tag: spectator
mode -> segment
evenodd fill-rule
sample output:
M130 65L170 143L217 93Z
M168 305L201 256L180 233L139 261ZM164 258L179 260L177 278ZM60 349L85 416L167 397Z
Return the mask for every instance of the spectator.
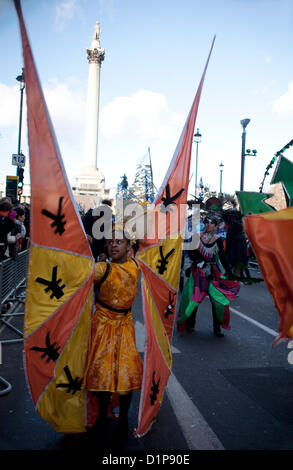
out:
M14 222L9 216L12 210L12 205L9 198L2 198L0 201L0 262L7 258L6 251L8 242L7 241L7 234L12 230L14 226Z
M244 278L244 272L247 279L250 279L250 275L248 265L249 253L248 253L246 237L244 232L241 213L237 211L234 211L233 216L230 218L227 232L226 241L226 255L229 265L232 270L234 275L239 278Z
M104 261L107 257L107 253L106 240L105 238L97 239L94 235L92 230L94 223L107 213L103 211L103 207L106 205L110 207L112 205L110 200L103 200L101 205L93 209L89 209L85 215L82 219L85 231L87 235L95 261ZM101 226L101 230L103 230L103 226ZM112 216L112 222L113 220L113 214Z
M24 243L26 235L25 218L25 210L20 207L19 207L15 209L15 210L17 214L16 220L16 224L19 225L20 229L21 237L18 241L18 251L23 251L24 247Z
M26 231L26 237L22 245L22 250L28 249L28 245L30 234L30 205L26 203L24 205L25 216L24 220L24 224Z
M25 239L26 230L24 224L25 213L22 207L19 206L15 208L15 210L10 212L11 219L15 215L14 221L14 225L11 231L7 235L8 248L8 252L10 257L15 260L19 251L21 251L22 247L23 240Z

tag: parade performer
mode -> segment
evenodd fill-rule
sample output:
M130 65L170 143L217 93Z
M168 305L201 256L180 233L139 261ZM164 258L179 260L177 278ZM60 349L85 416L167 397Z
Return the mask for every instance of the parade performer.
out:
M221 330L221 326L226 329L230 329L229 323L230 319L229 305L238 293L240 286L239 282L226 280L221 271L225 270L225 274L231 276L231 272L225 256L222 239L216 233L217 219L207 217L204 221L204 229L200 236L200 240L197 249L188 251L188 254L192 261L189 277L183 288L180 305L177 326L179 331L186 331L190 332L194 331L197 309L208 293L212 305L213 323L214 334L218 337L223 337L224 335Z
M138 415L137 436L142 437L147 433L160 409L172 367L171 339L176 305L182 242L181 230L176 229L177 237L173 238L174 233L168 220L163 235L155 234L156 241L150 240L137 253L142 275L143 309L146 327L145 365L142 378L142 364L135 347L133 324L129 321L131 307L135 297L138 271L134 261L121 258L117 245L113 245L110 273L100 288L100 301L94 314L92 299L95 270L95 264L86 235L81 223L42 90L35 65L26 30L19 0L14 0L19 21L23 48L28 116L28 136L30 151L30 174L32 190L32 207L29 268L27 280L24 338L25 370L33 401L39 414L60 433L81 433L97 418L89 400L97 392L101 409L107 407L108 397L103 401L101 393L120 395L122 408L127 409L131 391L142 387ZM186 204L193 136L203 83L215 40L214 38L199 85L167 173L163 181L155 202L155 215L162 216ZM95 373L100 371L104 373L106 380L100 375L94 384ZM89 350L89 326L92 322L92 339ZM127 403L123 406L123 395L126 391ZM82 385L84 376L86 380L83 390ZM107 293L103 291L108 283Z
M139 266L135 259L129 256L131 249L131 243L123 229L115 227L112 239L108 240L108 252L111 262L99 262L95 264L95 282L100 282L99 293L96 302L96 309L92 323L88 359L84 382L84 387L98 398L99 415L93 429L105 435L106 431L107 417L112 394L118 394L120 412L116 435L116 439L120 441L128 437L128 413L133 391L141 388L143 365L142 361L136 348L135 333L131 309L136 297Z
M225 215L225 211L223 211L223 217L227 220L228 224L226 239L226 246L225 251L227 260L232 271L235 277L243 279L245 274L246 278L249 279L251 278L248 267L249 254L248 249L246 236L244 231L241 212L235 211L227 212L228 215Z

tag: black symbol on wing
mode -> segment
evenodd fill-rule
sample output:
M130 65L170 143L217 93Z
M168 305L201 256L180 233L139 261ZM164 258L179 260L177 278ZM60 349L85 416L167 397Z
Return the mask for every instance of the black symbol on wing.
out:
M170 256L172 255L175 250L174 248L164 256L162 247L161 245L159 249L160 251L161 260L160 258L158 261L159 264L156 267L158 271L159 274L164 274L164 273L167 269L168 261L167 261Z
M42 210L42 214L43 214L49 218L53 219L53 221L51 225L51 227L56 227L54 234L55 232L55 234L59 233L60 236L64 233L65 229L64 227L67 221L63 220L65 216L64 214L61 214L62 210L62 203L63 197L59 197L59 204L58 211L57 215L56 215L49 211L45 209Z
M169 339L165 331L164 330L164 334L166 341L167 350L169 361L171 362L172 360L172 356L171 352Z
M43 348L35 346L36 347L31 347L30 350L36 351L43 352L42 356L41 357L42 359L48 356L47 360L45 361L49 364L50 360L54 361L58 360L60 347L56 347L56 342L55 342L51 344L50 341L50 333L48 332L46 336L46 347Z
M68 393L72 392L73 396L78 390L79 392L81 389L81 385L82 379L81 379L78 377L77 376L74 380L73 378L70 371L68 366L65 366L64 369L66 376L68 380L68 383L56 385L56 388L67 388L67 393Z
M151 405L155 405L154 404L157 399L157 396L159 392L159 389L160 377L156 383L155 380L155 374L156 370L155 372L154 370L152 378L153 386L151 388L152 394L150 394L151 404Z
M168 183L166 186L166 197L162 197L163 204L162 205L160 210L162 211L160 212L165 212L168 210L173 210L168 206L173 205L177 204L174 201L178 198L179 198L182 193L184 190L184 188L181 188L175 195L171 196L170 193L170 187Z
M36 278L35 282L37 282L41 284L48 286L45 290L45 292L53 291L52 292L50 296L51 300L54 296L57 299L61 298L64 294L63 289L65 286L65 284L61 285L62 286L58 285L62 282L61 278L57 280L57 266L54 266L52 272L52 277L51 281L49 281L40 277Z
M165 319L166 318L170 317L168 316L174 314L174 301L176 294L174 292L172 296L172 291L169 291L169 303L167 308L164 312Z

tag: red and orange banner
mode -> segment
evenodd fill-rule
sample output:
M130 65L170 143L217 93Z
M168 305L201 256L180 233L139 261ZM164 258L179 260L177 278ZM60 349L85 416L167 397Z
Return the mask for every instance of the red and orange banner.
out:
M267 287L273 298L280 317L279 334L274 343L278 342L282 338L293 338L293 229L293 206L283 210L270 212L260 215L249 215L244 218L245 228L246 232L258 261L261 272Z
M24 357L27 380L34 404L41 416L53 426L56 431L66 433L85 431L88 413L86 392L81 389L81 381L84 374L93 301L93 287L94 261L70 188L35 66L27 34L19 0L14 1L19 20L23 50L27 101L28 136L30 156L31 206L31 233L24 322Z
M142 270L142 286L143 308L146 330L146 344L145 348L143 382L140 400L137 433L138 438L145 435L150 428L162 404L164 393L172 367L171 343L174 324L180 271L182 244L182 231L178 229L186 227L179 222L186 220L186 207L193 136L198 108L202 89L207 68L215 40L214 38L199 86L189 114L164 181L160 189L152 211L152 218L157 229L153 231L152 240L146 240L144 247L136 254ZM172 225L170 221L172 211L176 213L178 224ZM160 232L160 227L164 227L164 234ZM170 217L165 215L170 211ZM165 218L166 222L159 223Z

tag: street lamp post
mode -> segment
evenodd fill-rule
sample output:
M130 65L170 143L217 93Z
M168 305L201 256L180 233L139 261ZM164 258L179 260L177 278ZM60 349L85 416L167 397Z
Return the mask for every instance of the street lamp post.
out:
M219 164L220 170L220 194L222 194L222 177L223 169L224 165L222 161L221 162L220 166Z
M198 145L201 141L201 137L203 136L199 133L199 128L197 128L197 131L195 135L194 133L194 141L196 144L196 160L195 177L195 196L197 196L197 180L198 162Z
M243 129L242 137L242 141L241 160L241 166L240 187L240 191L244 191L244 181L245 161L245 156L253 154L255 157L257 153L257 150L253 149L251 154L251 149L245 149L246 145L246 128L250 121L250 119L244 119L240 121Z
M22 69L22 74L16 77L16 79L20 84L20 106L19 123L18 144L18 149L17 153L19 157L21 154L21 142L22 120L23 98L23 94L25 86L24 69ZM19 190L18 188L19 200L21 199L21 198L23 182L23 176L24 170L21 166L17 166L17 175L19 179L18 184Z
M23 92L25 87L24 72L22 69L22 74L16 77L16 80L19 81L20 85L20 107L19 122L19 126L18 145L18 154L20 154L21 150L21 136L22 122L22 118L23 98Z

